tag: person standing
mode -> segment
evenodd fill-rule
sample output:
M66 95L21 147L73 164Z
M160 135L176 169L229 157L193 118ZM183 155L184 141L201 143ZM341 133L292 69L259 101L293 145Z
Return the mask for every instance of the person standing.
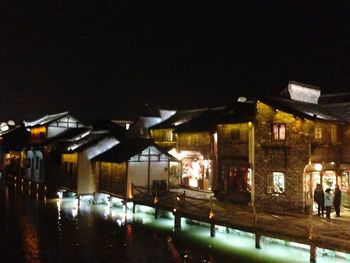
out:
M318 216L321 216L321 212L323 217L324 215L324 192L322 187L321 184L317 184L315 189L314 192L314 201L316 202L318 210Z
M324 204L326 211L326 217L329 221L330 220L330 216L331 208L333 204L333 198L331 193L331 189L329 188L328 187L325 191L325 199Z
M339 185L336 185L335 187L334 194L334 198L333 203L337 218L338 217L340 217L340 213L341 197L341 192L339 188Z

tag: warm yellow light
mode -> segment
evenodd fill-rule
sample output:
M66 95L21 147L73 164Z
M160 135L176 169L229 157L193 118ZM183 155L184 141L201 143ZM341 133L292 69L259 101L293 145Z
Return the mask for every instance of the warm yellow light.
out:
M318 171L322 171L323 166L321 165L323 164L317 163L314 165L315 170Z
M69 162L76 163L78 158L78 157L77 153L72 153L74 154L62 154L62 162Z
M41 138L42 135L46 135L46 127L44 126L40 126L42 127L38 127L32 128L30 130L31 134L31 138L35 140L39 140L44 138Z
M159 201L157 197L155 197L154 200L154 204L157 204Z
M210 211L209 215L209 219L213 219L215 215L213 211Z
M213 137L214 135L214 140L216 144L218 140L218 134L216 133L214 133Z

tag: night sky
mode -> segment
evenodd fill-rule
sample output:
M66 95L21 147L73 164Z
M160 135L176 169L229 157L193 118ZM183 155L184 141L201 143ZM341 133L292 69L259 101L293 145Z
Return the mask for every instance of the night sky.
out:
M47 113L53 113L67 110L80 119L91 120L98 118L115 118L126 113L138 113L147 108L193 108L228 104L239 95L249 96L275 94L284 88L290 80L319 86L323 93L350 91L350 1L291 1L181 0L159 0L61 1L40 1L2 1L0 7L0 88L1 92L0 119L21 119L30 120Z

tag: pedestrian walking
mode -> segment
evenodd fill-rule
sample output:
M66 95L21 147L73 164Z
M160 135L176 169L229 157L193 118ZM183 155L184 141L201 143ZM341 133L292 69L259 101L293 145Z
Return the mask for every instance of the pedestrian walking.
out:
M329 188L328 187L325 191L325 199L324 204L326 211L326 217L329 221L330 219L330 214L333 203L333 197L331 193L331 189Z
M315 189L314 192L314 201L316 202L318 211L318 216L324 216L324 192L322 187L321 184L317 184Z
M334 198L333 203L337 218L338 217L340 217L340 213L341 197L341 192L339 188L339 185L336 185L335 187L334 194Z

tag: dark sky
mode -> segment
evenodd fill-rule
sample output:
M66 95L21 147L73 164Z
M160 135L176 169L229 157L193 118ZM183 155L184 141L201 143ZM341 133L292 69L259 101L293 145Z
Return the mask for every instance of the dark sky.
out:
M278 93L291 80L319 86L323 93L350 91L350 1L291 1L181 0L171 0L49 1L1 1L0 8L0 87L1 92L0 119L33 119L45 114L68 110L74 115L85 120L99 118L113 118L127 112L136 113L142 111L146 103L152 107L175 108L189 108L227 104L241 94L247 96Z

